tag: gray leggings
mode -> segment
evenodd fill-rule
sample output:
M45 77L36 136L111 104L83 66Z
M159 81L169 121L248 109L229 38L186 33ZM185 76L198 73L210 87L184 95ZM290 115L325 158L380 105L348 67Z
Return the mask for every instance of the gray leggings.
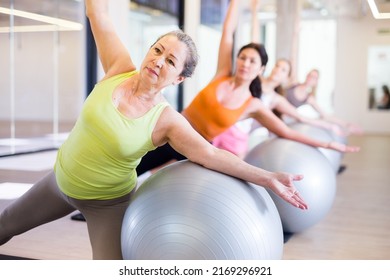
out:
M93 259L106 259L111 260L118 259L122 259L121 246L121 230L123 217L129 204L131 193L119 198L107 200L80 200L68 197L59 190L55 177L53 170L37 183L27 192L4 210L0 215L0 246L10 240L13 236L18 235L40 225L56 220L69 214L77 209L82 213L87 222L88 231L93 253Z

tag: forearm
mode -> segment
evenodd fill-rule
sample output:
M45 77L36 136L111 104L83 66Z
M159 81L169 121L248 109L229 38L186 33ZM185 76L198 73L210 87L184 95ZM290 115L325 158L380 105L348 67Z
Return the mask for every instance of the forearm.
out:
M212 169L216 171L224 173L251 183L255 184L255 185L267 188L292 205L301 209L307 209L307 205L297 191L293 184L293 181L300 180L304 177L298 174L292 174L276 172L270 172L260 168L251 165L241 160L236 156L226 151L217 149L215 148L212 157L203 160L204 164L204 167Z
M305 123L311 125L331 131L333 129L333 125L330 123L324 120L320 119L309 118L301 116L299 121L303 123Z
M105 78L121 73L127 72L135 69L135 68L127 49L122 42L116 32L115 27L109 12L109 0L86 0L85 4L86 6L86 13L90 23L92 32L98 52L99 58L100 61L106 74ZM113 4L117 1L112 1Z
M220 75L222 76L231 74L233 69L232 70L233 65L232 56L234 41L234 33L237 27L238 21L238 11L239 1L235 0L231 0L229 4L227 12L224 20L222 34L220 41L218 55L218 61L216 75Z
M298 194L296 189L293 184L293 181L300 180L304 177L298 174L292 174L276 172L270 172L247 163L231 153L217 148L205 141L198 141L191 139L185 143L193 142L190 149L188 145L183 145L181 141L178 144L177 148L187 155L188 159L209 169L232 176L250 183L269 189L291 204L302 209L307 209L307 206L303 200Z
M273 173L260 168L258 168L247 163L235 155L227 151L213 147L213 151L207 155L203 155L197 159L193 159L193 161L209 169L211 169L255 184L261 186L265 187L269 187L269 183Z
M348 124L345 122L329 114L320 107L313 96L310 96L308 100L309 106L310 104L319 115L320 119L331 124L338 125L344 128L346 128Z
M100 41L104 41L105 33L108 32L115 32L109 12L109 5L107 0L86 0L85 3L86 11L86 15L90 23L93 34L98 48Z
M330 148L331 143L320 141L318 140L301 133L290 128L289 128L282 132L277 135L283 138L298 142L317 148Z
M340 119L335 117L335 116L324 114L322 117L322 119L326 121L340 126L346 128L348 125L348 123Z
M108 14L108 0L85 0L86 16L89 18L93 17L97 15Z
M233 34L237 27L238 23L239 3L239 1L237 0L231 0L229 4L227 12L223 26L224 32L226 34Z
M258 0L252 0L251 3L251 38L252 42L259 43L260 43L260 37L261 39L260 30L260 25L258 19L258 14L257 16L259 4L260 1Z
M307 136L299 132L292 129L288 126L271 112L271 113L267 110L261 110L262 114L260 114L256 120L260 123L264 125L267 129L279 137L303 143L315 147L329 148L329 143L323 142Z

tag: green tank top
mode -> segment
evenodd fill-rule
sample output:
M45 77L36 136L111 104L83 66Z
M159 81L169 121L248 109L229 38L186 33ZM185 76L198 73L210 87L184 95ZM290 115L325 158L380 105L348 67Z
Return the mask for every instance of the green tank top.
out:
M85 101L81 114L70 134L59 150L55 166L55 171L58 184L62 192L71 197L78 199L95 199L100 200L117 198L128 193L135 187L137 176L135 169L141 159L147 152L156 148L152 142L151 136L156 123L161 113L168 104L167 102L159 103L141 117L134 119L129 119L119 112L112 102L112 93L118 85L136 73L132 72L114 76L95 85L94 89Z

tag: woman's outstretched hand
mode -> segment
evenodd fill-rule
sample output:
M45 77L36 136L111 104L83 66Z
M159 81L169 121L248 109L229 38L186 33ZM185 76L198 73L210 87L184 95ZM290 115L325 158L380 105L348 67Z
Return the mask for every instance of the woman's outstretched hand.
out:
M294 181L298 181L303 179L303 175L295 175L286 173L282 173L276 172L278 173L273 173L268 186L272 191L284 200L289 203L296 207L304 210L308 209L308 206L300 195L298 191L295 187L293 183Z
M342 143L336 142L331 142L328 144L328 148L331 149L341 152L346 153L356 152L360 151L360 147L356 146L349 146Z
M359 126L355 124L350 123L346 125L348 126L347 127L349 134L360 135L362 135L364 133L363 129Z

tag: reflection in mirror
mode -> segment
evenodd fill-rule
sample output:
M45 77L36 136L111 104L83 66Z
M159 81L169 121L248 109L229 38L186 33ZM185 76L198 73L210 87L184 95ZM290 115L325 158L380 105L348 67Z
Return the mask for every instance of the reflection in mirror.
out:
M368 92L369 96L368 101L369 101L368 106L370 110L377 110L390 109L390 96L389 92L390 82L390 46L383 45L381 46L373 46L369 47L368 52Z

